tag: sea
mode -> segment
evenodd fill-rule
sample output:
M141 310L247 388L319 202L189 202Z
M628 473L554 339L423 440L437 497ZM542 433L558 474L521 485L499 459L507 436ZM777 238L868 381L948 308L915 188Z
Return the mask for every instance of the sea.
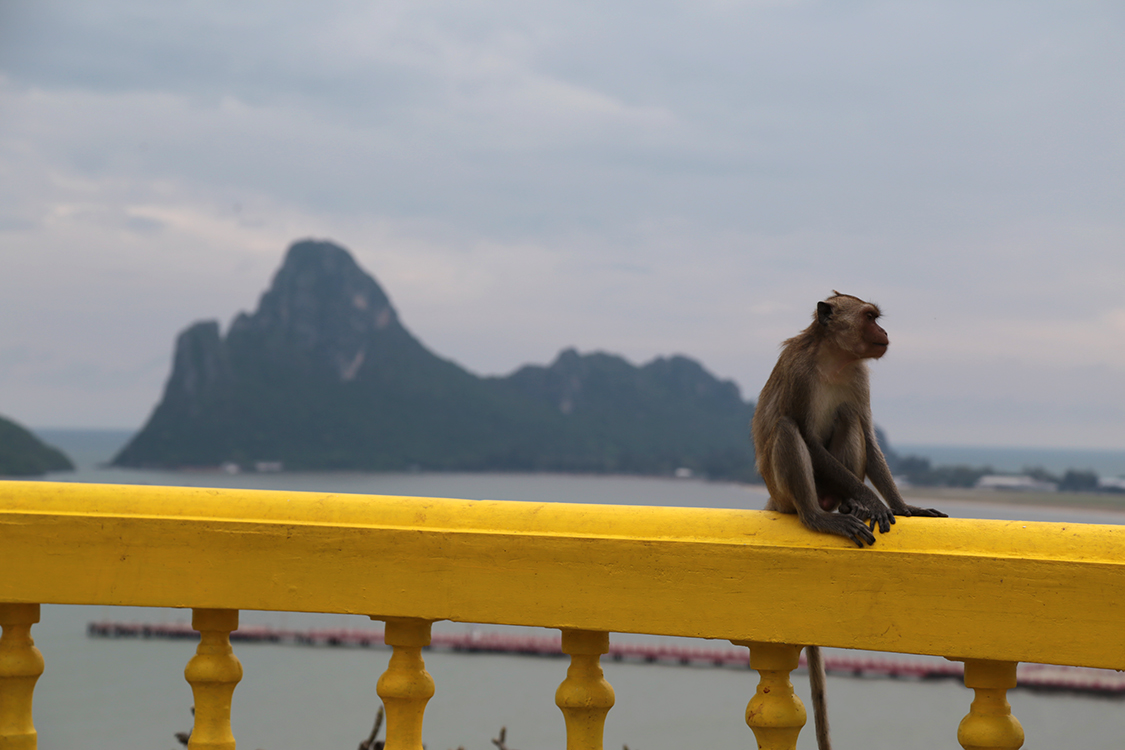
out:
M190 610L43 605L41 621L31 631L47 662L35 692L35 719L41 749L173 750L180 746L173 734L190 729L192 697L182 671L195 650L191 641L87 638L85 625L92 621L189 623ZM488 499L761 509L767 496L762 487L688 479L542 474L436 474L159 472L109 468L104 465L129 437L128 431L39 430L40 437L68 452L78 470L46 476L45 481L229 487ZM374 685L388 663L389 650L236 643L235 650L245 669L233 700L233 729L240 748L252 750L352 749L369 735L378 702ZM563 750L566 734L553 694L567 672L565 660L526 656L430 652L424 655L437 687L427 708L422 740L430 750L491 750L503 726L508 747L520 750ZM758 677L748 669L604 661L603 669L617 696L605 727L605 747L638 750L677 750L689 744L753 748L756 743L743 718ZM956 681L910 681L833 675L828 678L829 708L835 747L957 749L956 730L972 699L972 692ZM1125 734L1125 699L1016 689L1007 694L1014 714L1024 726L1028 747L1121 748ZM955 517L1125 524L1125 512L940 500L940 508ZM1010 465L978 452L968 463L995 467L1041 465L1052 471L1088 467L1110 476L1125 474L1125 456L1063 453L1061 468L1041 454L1030 458L1012 454ZM379 624L357 616L246 611L240 622L286 628L379 628ZM437 622L435 632L480 629L550 634L547 630ZM810 706L806 675L793 673L797 694ZM815 748L810 717L797 748ZM611 634L613 640L657 640L654 636ZM899 452L923 455L914 445Z

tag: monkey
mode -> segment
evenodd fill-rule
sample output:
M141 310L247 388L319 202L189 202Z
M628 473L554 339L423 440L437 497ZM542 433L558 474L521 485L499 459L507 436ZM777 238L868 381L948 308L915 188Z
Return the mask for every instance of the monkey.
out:
M869 379L866 360L882 358L889 346L889 336L877 321L882 314L877 305L833 290L833 295L818 304L811 324L801 333L783 342L778 361L759 396L751 426L757 468L771 496L765 509L797 514L803 525L810 530L843 536L862 547L876 543L875 528L886 534L897 516L947 517L943 512L906 505L899 492L875 436L870 405ZM830 749L824 685L825 675L819 646L806 646L819 750ZM863 482L868 477L884 500Z
M874 434L866 359L881 359L890 344L887 333L877 322L882 313L876 305L833 290L833 296L817 304L812 323L798 335L783 342L780 356L759 397L751 425L757 468L771 494L766 509L796 514L808 529L847 537L861 547L875 542L874 529L887 533L896 516L946 516L942 512L906 505L898 491ZM868 476L887 504L863 481Z

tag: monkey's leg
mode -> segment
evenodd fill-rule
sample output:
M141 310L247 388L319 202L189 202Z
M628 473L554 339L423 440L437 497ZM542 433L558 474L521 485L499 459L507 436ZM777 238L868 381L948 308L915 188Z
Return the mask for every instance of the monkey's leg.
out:
M788 418L782 418L775 429L772 450L769 456L775 487L771 487L771 508L785 512L795 512L806 527L812 530L840 535L853 540L859 547L876 542L874 535L864 522L855 516L826 512L820 507L814 475L814 463L809 450L795 422Z
M833 432L827 446L827 451L851 476L843 475L834 467L825 467L814 456L814 467L818 481L835 488L833 492L838 493L843 499L841 512L848 512L868 521L872 530L878 525L880 532L886 533L894 522L894 515L879 497L864 484L867 460L867 446L863 420L855 408L849 405L843 405L835 416ZM845 482L833 481L830 477L844 476Z
M873 490L863 483L862 479L853 473L823 446L812 440L806 443L816 478L824 487L833 488L842 497L845 507L850 507L852 516L870 521L872 529L877 525L881 533L886 533L894 522L894 515Z
M866 461L866 447L862 427L852 410L842 406L837 415L835 426L827 447L830 454L834 457L850 472L857 477L863 477Z
M844 467L857 476L861 476L863 469L863 456L862 435L853 428L849 430L846 422L840 421L833 433L828 445L828 450ZM831 509L825 504L825 498L839 500L834 507L839 512L845 514L853 514L859 517L864 517L863 512L855 512L860 510L852 501L846 488L828 480L825 472L814 472L818 494L821 499L821 505L827 510ZM869 526L874 531L874 523Z

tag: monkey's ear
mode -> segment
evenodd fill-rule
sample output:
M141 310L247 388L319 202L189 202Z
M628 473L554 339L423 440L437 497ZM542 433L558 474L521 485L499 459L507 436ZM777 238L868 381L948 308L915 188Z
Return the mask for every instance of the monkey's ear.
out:
M817 319L819 324L826 326L833 312L833 308L828 302L820 301L817 306Z

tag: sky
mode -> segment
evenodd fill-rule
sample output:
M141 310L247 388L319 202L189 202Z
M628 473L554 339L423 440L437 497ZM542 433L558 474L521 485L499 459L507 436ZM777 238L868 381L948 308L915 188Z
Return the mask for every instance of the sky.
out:
M432 350L479 374L506 374L527 363L548 364L562 348L619 353L638 365L660 355L687 354L755 400L785 339L807 326L817 302L837 289L881 304L890 352L872 367L873 410L891 442L1125 449L1125 10L1119 2L837 2L705 0L285 2L0 0L0 413L31 427L140 427L162 395L176 334L197 319L229 320L255 306L292 241L328 238L348 248L386 290L406 326Z

